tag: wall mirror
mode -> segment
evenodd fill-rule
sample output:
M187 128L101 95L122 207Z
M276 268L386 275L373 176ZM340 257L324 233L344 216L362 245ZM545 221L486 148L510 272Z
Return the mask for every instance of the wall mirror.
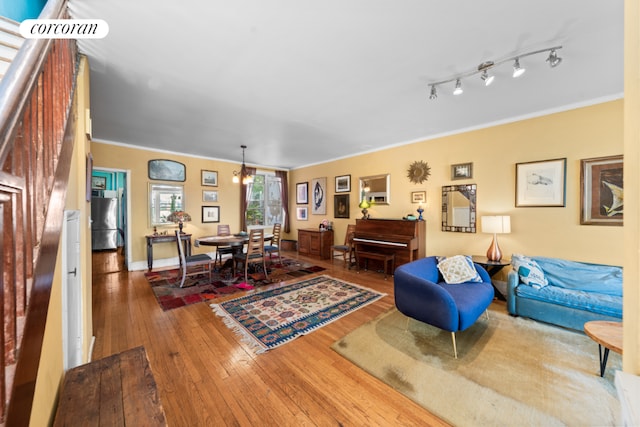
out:
M476 184L469 184L465 185L442 186L442 231L446 231L472 233L476 233Z
M370 203L382 205L390 205L390 174L380 174L382 175L368 176L359 178L360 198L365 197Z
M151 226L165 225L174 224L166 219L174 211L179 211L184 210L184 187L181 185L149 183L149 221Z

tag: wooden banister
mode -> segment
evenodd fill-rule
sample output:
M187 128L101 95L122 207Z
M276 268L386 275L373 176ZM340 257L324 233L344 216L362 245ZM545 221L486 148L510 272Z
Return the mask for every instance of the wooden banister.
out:
M0 421L11 426L25 426L29 424L52 284L64 216L65 201L74 143L76 114L70 114L77 68L77 49L75 40L34 40L25 40L0 84L0 283L3 301L0 307L4 323L0 336L2 368L0 372ZM66 0L49 0L39 18L56 19L66 17Z

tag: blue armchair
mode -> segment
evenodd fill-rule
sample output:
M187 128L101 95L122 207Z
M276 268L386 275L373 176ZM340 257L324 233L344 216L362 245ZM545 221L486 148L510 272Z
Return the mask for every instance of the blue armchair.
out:
M395 270L394 285L395 305L400 312L409 317L431 325L451 332L454 351L454 355L457 359L455 332L464 330L473 325L482 313L486 311L494 297L494 289L488 274L480 265L473 264L483 282L469 282L454 284L446 284L437 266L438 262L437 258L433 256L424 258L402 265Z

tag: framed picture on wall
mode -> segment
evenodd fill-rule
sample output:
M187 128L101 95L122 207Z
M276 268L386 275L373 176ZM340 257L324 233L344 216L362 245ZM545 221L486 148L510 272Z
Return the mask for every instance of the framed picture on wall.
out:
M581 179L581 214L580 223L584 225L606 225L623 226L623 204L624 200L623 185L623 155L585 159L581 160Z
M413 191L415 192L411 192L411 202L414 203L426 203L426 191Z
M220 222L220 206L202 206L202 223L215 223Z
M91 181L91 185L92 189L101 190L105 190L106 188L106 177L98 176L92 176Z
M462 163L460 164L455 164L451 165L451 180L464 179L469 179L473 177L473 163Z
M550 160L521 163L516 163L516 207L565 207L566 173L566 158L559 158Z
M86 159L86 201L89 202L91 201L93 185L92 179L93 163L93 158L91 153L88 153Z
M350 194L341 194L339 195L334 195L334 218L350 218Z
M186 180L186 168L184 164L175 161L163 159L156 159L148 161L148 173L149 179L156 180L176 181L183 182Z
M218 202L218 191L215 191L203 190L203 194L202 201L205 202Z
M201 185L204 186L218 186L218 175L217 171L201 170L201 174L202 180Z
M308 182L304 182L300 183L296 183L296 203L299 204L307 204L308 202Z
M296 219L299 220L304 221L308 220L308 209L305 205L304 207L297 207L296 210Z
M321 178L314 178L312 181L311 191L312 195L312 206L311 213L315 215L326 215L326 200L327 196L326 187L327 180L325 176Z
M351 175L343 175L341 176L336 176L335 179L335 191L336 193L345 192L350 192L351 190Z

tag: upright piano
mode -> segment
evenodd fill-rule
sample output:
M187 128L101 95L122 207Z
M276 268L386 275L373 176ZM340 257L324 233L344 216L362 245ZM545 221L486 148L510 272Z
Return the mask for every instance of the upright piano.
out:
M396 267L403 264L425 257L426 251L426 222L397 219L357 219L353 242L357 252L375 252L387 254L394 254Z

